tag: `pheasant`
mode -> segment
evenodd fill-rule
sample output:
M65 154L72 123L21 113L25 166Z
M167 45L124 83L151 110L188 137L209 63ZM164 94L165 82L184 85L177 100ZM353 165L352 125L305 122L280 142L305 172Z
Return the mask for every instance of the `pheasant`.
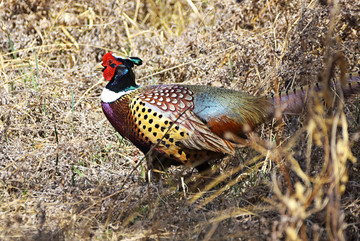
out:
M136 57L124 58L117 57L112 51L103 55L103 77L109 82L101 94L102 108L105 115L117 132L129 140L147 156L149 168L169 167L171 165L183 165L195 167L201 172L207 169L209 160L219 159L227 155L234 155L236 144L225 138L225 134L230 133L242 137L261 124L272 118L277 107L281 108L284 114L300 113L307 100L307 92L304 88L285 93L278 98L262 96L253 96L233 90L208 86L171 84L157 85L140 87L135 82L135 76L132 69L135 65L142 65L142 60ZM343 93L351 93L356 92L360 89L359 76L355 76L351 80ZM160 165L157 160L162 161Z

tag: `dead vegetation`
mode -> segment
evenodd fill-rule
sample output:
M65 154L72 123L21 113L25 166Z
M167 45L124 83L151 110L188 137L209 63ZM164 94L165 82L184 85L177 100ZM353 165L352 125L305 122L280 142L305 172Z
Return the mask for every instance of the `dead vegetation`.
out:
M140 166L124 181L143 156L138 150L114 131L101 111L99 96L105 83L101 75L92 69L107 51L116 51L125 55L141 57L145 64L135 70L139 84L174 83L213 85L237 89L258 95L315 82L320 77L325 80L349 71L358 71L360 47L360 4L352 1L328 1L324 0L304 1L193 1L189 0L137 1L30 1L8 0L0 3L1 38L0 51L0 240L168 240L359 240L360 232L359 192L359 165L356 160L360 155L358 127L359 110L357 97L345 102L336 101L332 112L324 108L319 96L313 96L306 117L293 117L265 125L251 139L250 147L239 149L237 156L213 163L219 175L202 183L194 171L176 166L158 183L146 183L143 178L144 164ZM325 97L332 93L321 93Z

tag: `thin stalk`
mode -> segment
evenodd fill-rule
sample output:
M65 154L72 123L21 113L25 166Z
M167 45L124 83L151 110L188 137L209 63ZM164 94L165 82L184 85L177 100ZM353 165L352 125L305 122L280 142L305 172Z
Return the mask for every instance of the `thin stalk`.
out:
M229 59L228 57L230 70L231 78L231 82L234 82L234 78L233 67L231 56L231 54L229 54Z
M7 31L8 40L10 45L11 51L13 55L13 58L16 59L17 59L17 56L15 52L13 42L11 41L10 34L7 30L6 33Z
M38 85L39 77L39 68L38 61L37 52L35 49L35 59L36 67L37 79L37 83Z
M12 54L13 54L13 58L16 59L17 57L17 56L14 49L13 42L11 41L10 34L7 30L6 32L7 32L8 39ZM13 94L14 88L14 82L12 81L10 81L10 89L12 94Z
M71 102L72 116L72 132L74 132L74 94L72 89L71 92Z
M33 86L36 92L37 90L38 92L38 88L37 83L35 79L33 71L31 67L31 65L29 62L29 66L31 74L31 78L33 85Z
M54 124L54 128L55 136L56 144L58 145L59 143L58 134L56 126L56 124ZM56 155L56 160L55 167L57 175L59 173L58 169L59 157L57 152Z

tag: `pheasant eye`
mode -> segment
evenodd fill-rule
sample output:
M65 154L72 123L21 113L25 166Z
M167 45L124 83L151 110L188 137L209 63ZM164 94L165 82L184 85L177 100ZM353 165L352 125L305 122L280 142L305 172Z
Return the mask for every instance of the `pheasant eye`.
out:
M113 60L111 59L109 59L108 62L109 65L113 64Z

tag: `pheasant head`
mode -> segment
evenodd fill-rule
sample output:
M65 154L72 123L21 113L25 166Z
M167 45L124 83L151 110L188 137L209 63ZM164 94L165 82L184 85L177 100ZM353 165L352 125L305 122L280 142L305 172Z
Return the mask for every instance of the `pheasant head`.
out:
M127 74L128 73L133 73L131 69L134 65L141 65L143 61L139 58L135 57L131 57L127 59L119 57L114 54L114 52L109 52L104 55L103 60L102 66L104 67L103 71L103 75L104 77L107 81L111 81L116 75L122 76Z
M131 90L138 88L135 82L135 77L134 73L131 69L136 65L142 65L142 59L135 57L123 58L116 56L113 52L109 52L104 55L102 64L103 68L103 75L105 79L110 82L106 86L101 96L102 102L113 102L125 93Z

